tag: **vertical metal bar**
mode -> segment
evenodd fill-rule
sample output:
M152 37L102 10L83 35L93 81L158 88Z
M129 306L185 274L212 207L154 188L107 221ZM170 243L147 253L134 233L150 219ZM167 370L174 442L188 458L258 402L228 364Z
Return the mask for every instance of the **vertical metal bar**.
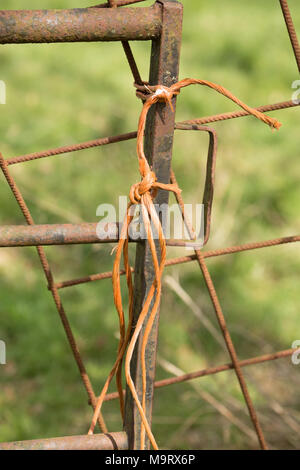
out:
M178 81L179 62L181 42L182 18L183 8L181 4L175 0L161 0L157 2L163 5L163 23L161 37L153 41L152 46L150 74L150 85L160 84L168 86ZM147 121L145 139L145 152L148 160L160 182L170 183L170 172L172 153L175 115L167 105L157 104L150 111ZM153 268L149 245L145 242L138 245L136 252L134 298L134 317L133 328L137 321L141 309L154 278ZM146 405L146 415L149 422L151 422L155 373L158 330L158 317L150 333L146 354L147 376ZM141 419L137 408L133 400L129 389L127 387L125 411L125 421L124 426L129 438L129 449L140 449ZM133 357L131 373L140 399L141 399L142 381L140 358L141 341L138 341ZM156 205L167 204L169 195L167 191L159 191L155 201ZM147 438L144 445L147 450L150 445ZM174 109L177 102L174 97L173 103Z

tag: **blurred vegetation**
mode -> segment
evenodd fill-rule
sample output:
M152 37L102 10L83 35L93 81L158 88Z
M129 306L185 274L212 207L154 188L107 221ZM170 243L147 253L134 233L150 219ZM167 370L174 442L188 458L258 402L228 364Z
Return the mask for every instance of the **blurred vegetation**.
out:
M87 44L31 45L1 46L1 79L7 83L7 105L1 107L1 152L7 157L135 130L140 107L132 86L132 78L119 44ZM86 433L91 417L91 411L33 247L24 249L0 249L1 299L0 337L7 343L7 366L1 366L0 421L0 441ZM279 132L273 132L252 117L213 124L219 135L217 174L211 237L208 249L299 233L299 123L297 109L278 111L276 117L284 124ZM180 77L199 77L222 84L247 103L254 106L291 99L291 83L299 77L279 5L275 0L230 1L212 0L208 2L186 0ZM291 347L292 342L299 337L299 248L296 244L212 259L208 262L240 359ZM119 195L126 195L132 182L138 179L135 143L131 141L110 146L23 164L11 168L37 223L96 221L96 208L101 202L116 203ZM162 448L218 449L227 448L253 449L257 445L234 373L228 372L159 390L156 395L152 428ZM158 378L168 377L179 370L188 371L228 362L228 356L216 337L209 334L195 313L200 311L216 326L213 310L197 265L192 263L168 269L165 279L160 328ZM113 303L111 283L107 280L62 290L61 294L94 387L99 392L116 355L118 323ZM299 400L300 368L286 359L243 369L268 442L274 448L297 448L300 426L300 404ZM200 202L208 141L206 135L177 131L173 165L187 203ZM46 248L57 281L112 269L113 259L108 245ZM192 87L183 91L178 101L177 121L235 109L233 104L210 90ZM98 3L91 0L54 0L42 3L37 0L2 0L1 9L82 7ZM0 180L1 224L21 224L23 218L2 176ZM148 75L150 44L134 43L132 47L145 80ZM111 431L121 428L117 401L104 405L104 414ZM300 32L300 10L295 0L290 2L296 25ZM171 248L168 255L175 256L183 251Z

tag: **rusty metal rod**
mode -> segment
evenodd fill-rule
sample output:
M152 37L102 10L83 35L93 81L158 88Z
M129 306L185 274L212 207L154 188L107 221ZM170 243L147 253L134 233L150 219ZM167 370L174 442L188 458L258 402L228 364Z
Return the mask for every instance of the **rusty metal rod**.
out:
M300 71L300 47L292 17L289 8L287 0L279 0L282 11L284 17L288 32L291 43L294 53L298 68L299 73Z
M70 224L36 225L26 226L22 225L0 226L0 247L10 247L33 246L54 245L75 244L98 243L106 243L118 241L119 228L119 224L110 224L84 223L82 224Z
M298 242L300 241L300 235L294 236L273 239L259 242L243 244L243 245L229 247L221 249L206 251L203 252L204 258L208 258L248 251L291 243ZM57 289L69 287L100 280L112 278L112 271L108 272L98 273L75 279L65 281L55 284ZM167 259L165 266L167 267L186 263L196 261L198 257L194 254L181 257ZM125 270L120 271L120 275L125 275ZM166 241L169 246L171 241ZM131 268L133 273L135 271Z
M146 0L116 0L115 2L115 6L118 7L126 6L129 5L142 2ZM89 7L90 8L109 8L110 6L108 2L99 4Z
M213 375L225 371L234 369L233 363L228 363L219 366L203 369L190 373L161 380L155 382L154 387L159 388L184 382L210 375ZM240 367L245 367L275 360L284 358L289 357L299 349L296 348L294 349L289 349L280 351L273 353L255 357L239 361ZM110 401L118 398L118 392L112 392L114 393L107 394L104 401Z
M123 134L101 138L77 144L60 147L9 158L6 161L7 165L13 165L38 159L84 150L96 147L134 139L138 136L136 131ZM193 130L193 125L197 125L241 117L250 116L250 114L245 111L236 111L232 112L209 116L193 120L179 122L175 124L175 130ZM280 110L298 106L300 105L291 101L287 101L261 106L254 109L264 112Z
M169 87L178 81L182 27L183 7L181 3L171 0L160 0L163 10L163 25L160 38L152 43L149 86L159 84ZM162 103L157 103L150 111L147 118L144 147L145 155L159 182L169 184L170 176L175 119L175 114L170 107L166 106ZM143 345L143 337L149 323L154 300L153 298L138 339L135 345L131 363L131 374L138 397L142 403L143 388L145 392L144 412L148 422L151 427L156 360L156 356L159 322L159 306L151 326L145 347ZM133 303L132 314L133 318L132 327L132 334L137 323L144 304L147 300L149 291L156 276L149 242L142 244L137 244L135 266ZM128 385L127 388L124 419L124 429L128 432L129 449L149 449L150 445L148 437L144 441L143 437L141 417ZM160 208L162 204L168 204L169 193L165 191L158 191L154 201ZM145 367L147 371L146 384L143 380L143 357L145 361ZM156 239L157 258L160 260L161 247ZM176 108L176 96L172 101L174 112Z
M24 225L6 225L0 226L0 247L15 247L36 246L59 245L82 244L109 243L117 243L119 240L119 235L121 227L119 223L103 223L64 224ZM201 243L198 244L192 241L168 239L167 246L201 248ZM130 237L129 242L140 242L143 238L137 237L133 239Z
M75 436L71 436L47 439L42 439L23 441L0 443L0 450L128 450L128 439L125 432L115 432L115 433Z
M69 145L43 151L39 152L36 152L6 159L7 166L30 161L42 158L53 156L80 151L93 148L124 141L134 139L138 136L136 131L114 136L110 136L79 143L80 144Z
M61 9L45 10L0 10L0 44L35 43L78 42L135 40L151 40L160 37L162 25L162 5L157 4L147 8L106 9L98 8L81 8L65 10Z
M196 124L200 125L209 123L216 122L238 118L242 117L251 116L247 111L239 110L231 112L223 113L215 115L207 116L195 119L182 121L175 124L175 129L182 130L186 130L186 125L191 125ZM296 107L300 105L300 103L296 103L291 100L289 101L281 102L268 105L265 105L254 108L259 111L264 113L269 112Z

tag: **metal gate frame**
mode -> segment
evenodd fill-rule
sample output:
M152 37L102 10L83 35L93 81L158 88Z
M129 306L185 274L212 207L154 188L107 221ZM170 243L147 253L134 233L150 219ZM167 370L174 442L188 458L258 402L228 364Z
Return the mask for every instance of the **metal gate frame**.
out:
M143 0L108 0L107 4L83 9L61 10L0 11L0 44L108 41L121 41L137 85L141 80L128 41L133 40L152 40L152 48L149 84L169 86L178 81L182 18L183 12L182 5L176 0L157 0L153 6L148 8L105 8L129 5ZM27 246L36 246L45 275L69 342L91 405L95 408L96 398L82 360L59 294L60 289L84 283L112 277L112 273L103 273L59 283L54 281L43 246L72 244L118 242L119 225L100 227L104 234L111 231L116 234L115 240L97 237L96 224L83 224L35 225L28 208L9 170L10 165L136 138L136 131L126 134L6 159L0 153L0 166L26 220L28 226L0 226L0 247ZM212 257L300 241L300 235L208 251L195 250L195 254L167 260L166 266L198 261L207 285L232 362L183 375L155 382L155 374L158 320L153 327L146 351L147 377L147 419L151 422L154 389L233 369L237 374L261 447L267 448L241 371L243 367L291 356L297 349L290 349L239 361L236 354L215 290L204 260ZM145 153L160 182L169 184L170 178L174 129L208 131L210 136L208 163L208 174L214 165L217 137L215 131L202 124L246 116L245 111L220 114L178 123L174 123L174 115L168 107L158 103L150 112L147 122L145 137ZM124 432L98 434L91 436L77 436L0 444L0 449L121 449L140 449L141 418L130 393L126 393ZM134 317L136 321L153 278L153 270L147 242L134 240L137 244L136 253L134 299ZM300 49L287 0L279 0L290 38L297 64L300 73ZM132 364L132 373L137 391L141 394L141 371L137 357L141 345L137 343ZM300 102L286 101L255 108L262 112L272 111L299 106ZM155 202L160 204L168 202L168 192L160 191ZM168 240L167 245L187 246L179 241ZM106 401L117 398L116 392L106 395ZM100 415L99 423L103 430L105 424ZM209 179L205 193L211 191ZM148 438L144 447L149 448ZM175 97L172 102L175 109ZM179 206L183 200L178 200Z

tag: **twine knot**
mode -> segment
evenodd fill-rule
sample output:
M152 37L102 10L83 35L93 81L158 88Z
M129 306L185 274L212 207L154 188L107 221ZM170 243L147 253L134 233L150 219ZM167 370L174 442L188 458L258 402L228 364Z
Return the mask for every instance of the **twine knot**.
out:
M172 103L172 98L180 93L180 90L173 89L172 87L173 86L169 87L162 85L150 86L147 82L143 82L143 86L136 83L134 85L137 90L136 94L138 98L142 99L144 102L148 100L153 104L156 102L161 102L168 103L172 110L174 111Z
M140 182L133 185L131 187L129 195L130 200L132 204L139 204L143 195L152 190L155 186L155 184L157 180L155 173L150 170L146 172L146 173ZM156 191L152 192L151 197L154 198L155 196Z
M158 101L168 103L172 110L173 111L174 111L172 103L172 100L173 96L179 94L179 91L175 92L172 89L162 85L161 85L159 86L158 86L155 92L152 96L157 98L158 96Z

